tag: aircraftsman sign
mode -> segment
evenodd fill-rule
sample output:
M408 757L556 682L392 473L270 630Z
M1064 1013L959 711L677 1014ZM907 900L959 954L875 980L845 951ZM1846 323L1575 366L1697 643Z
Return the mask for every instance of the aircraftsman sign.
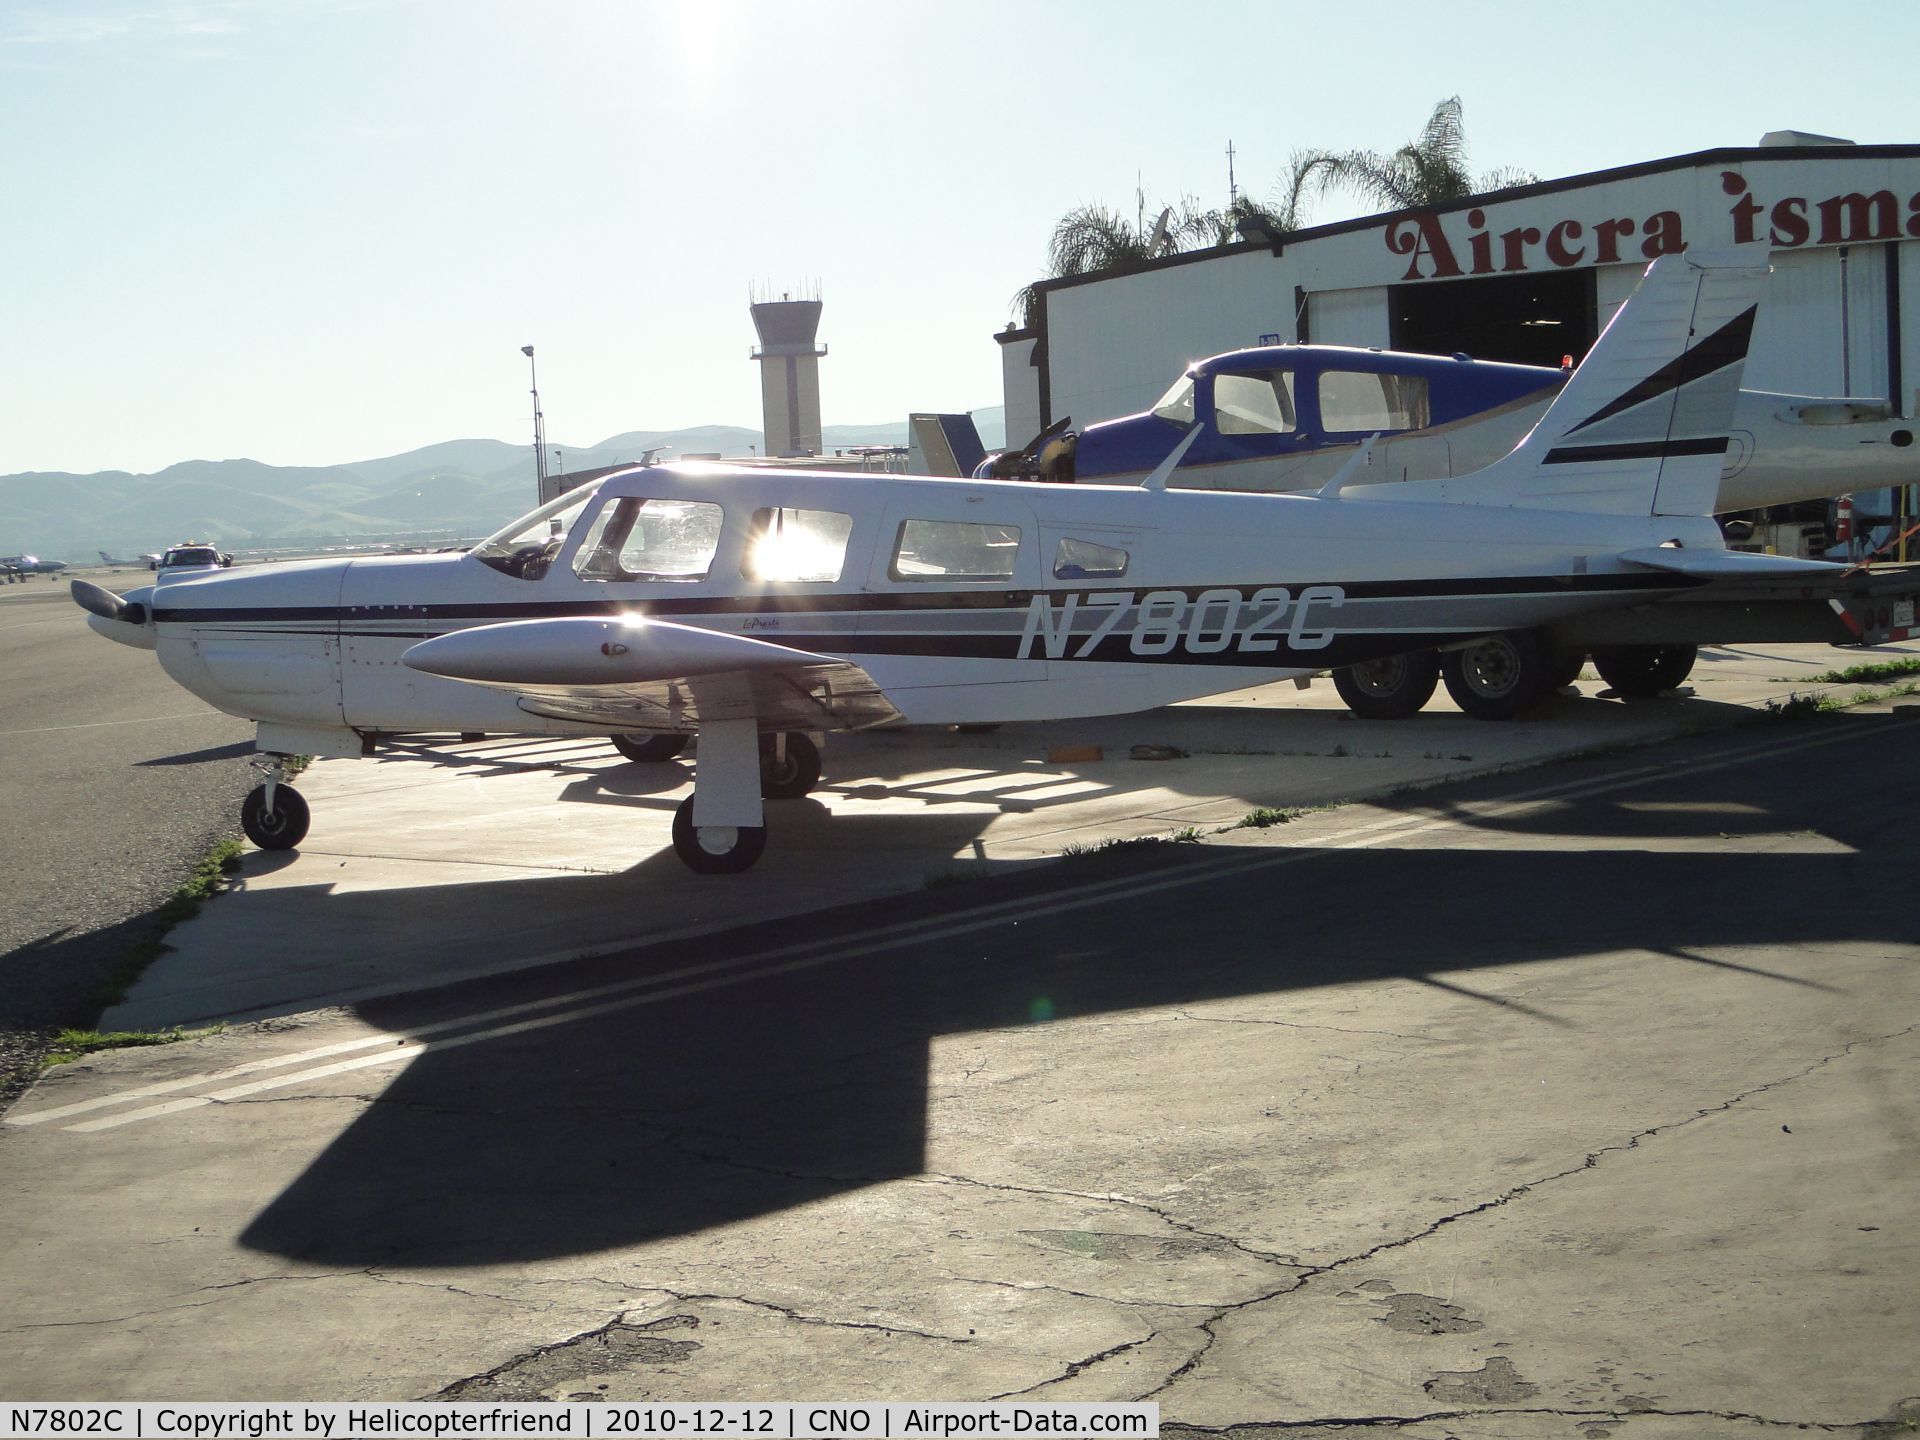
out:
M1486 210L1477 207L1444 216L1430 212L1395 220L1383 233L1390 253L1409 258L1403 281L1528 272L1650 260L1686 249L1691 239L1680 211L1663 208L1644 215L1569 216L1547 224L1527 224L1500 231L1489 229ZM1708 244L1770 242L1777 250L1920 238L1920 194L1901 196L1884 189L1868 193L1856 191L1819 198L1755 194L1744 175L1730 169L1720 173L1720 189L1730 198L1727 229L1706 238Z

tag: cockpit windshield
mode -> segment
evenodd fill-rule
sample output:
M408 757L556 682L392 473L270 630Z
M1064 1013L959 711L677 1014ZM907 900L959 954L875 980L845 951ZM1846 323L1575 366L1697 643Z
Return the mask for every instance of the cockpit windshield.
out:
M1154 415L1184 427L1193 424L1195 416L1195 382L1190 376L1182 376L1161 398L1150 411Z
M473 547L468 553L482 562L513 577L532 580L542 578L560 552L574 523L598 492L598 485L587 485L569 491Z

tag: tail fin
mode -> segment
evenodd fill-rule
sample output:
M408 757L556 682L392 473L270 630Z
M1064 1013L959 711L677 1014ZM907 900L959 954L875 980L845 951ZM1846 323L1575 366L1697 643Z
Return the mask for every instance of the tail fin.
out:
M1473 475L1422 485L1446 488L1421 498L1617 514L1703 516L1713 512L1763 279L1768 271L1764 244L1717 252L1690 252L1657 259L1536 426L1512 453ZM1411 500L1410 485L1376 489L1377 499L1394 489Z

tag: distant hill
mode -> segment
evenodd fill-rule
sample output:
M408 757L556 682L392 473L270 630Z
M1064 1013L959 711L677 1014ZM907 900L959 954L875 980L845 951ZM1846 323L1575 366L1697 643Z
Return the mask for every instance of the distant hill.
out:
M292 546L316 540L386 540L443 543L489 533L536 503L532 447L488 439L450 440L397 455L325 467L279 467L247 459L183 461L154 474L26 472L0 476L0 553L24 552L71 560L104 549L118 554L155 550L185 539L208 539L234 551ZM675 430L626 432L585 448L558 446L563 470L575 471L640 460L649 449L662 449L662 459L689 454L745 455L761 452L761 432L732 426L703 426ZM824 426L824 448L907 444L905 421L887 425ZM989 449L1002 444L1003 417L997 408L974 412Z

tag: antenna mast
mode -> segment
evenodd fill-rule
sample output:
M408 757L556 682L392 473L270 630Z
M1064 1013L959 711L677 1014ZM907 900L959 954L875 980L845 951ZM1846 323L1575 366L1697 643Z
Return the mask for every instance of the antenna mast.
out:
M543 504L547 502L547 475L543 417L541 411L537 387L537 368L534 358L534 346L530 344L522 347L522 352L529 360L533 402L534 442L538 503Z

